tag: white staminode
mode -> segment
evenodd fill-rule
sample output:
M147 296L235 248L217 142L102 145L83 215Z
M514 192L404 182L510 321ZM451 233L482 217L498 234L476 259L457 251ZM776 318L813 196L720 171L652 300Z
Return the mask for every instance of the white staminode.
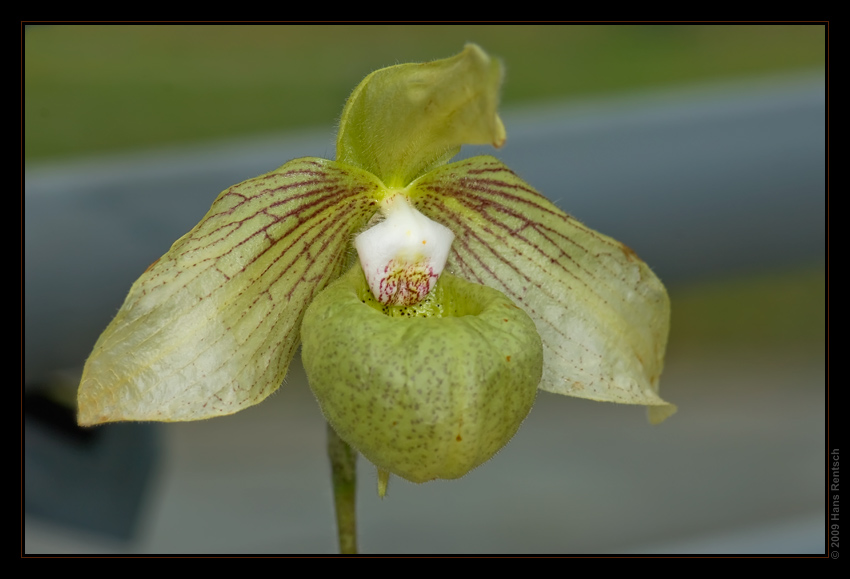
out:
M393 305L412 305L424 299L433 287L445 265L454 235L448 228L428 218L413 207L403 195L397 194L383 202L381 209L386 218L355 238L354 244L358 252L361 264L372 293L380 303Z

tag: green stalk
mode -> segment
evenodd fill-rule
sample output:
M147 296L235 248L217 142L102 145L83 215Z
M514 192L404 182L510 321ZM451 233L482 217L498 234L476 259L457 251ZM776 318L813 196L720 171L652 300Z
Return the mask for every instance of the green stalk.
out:
M332 479L340 554L357 554L356 515L356 462L357 454L355 450L338 436L334 429L328 423L328 452L332 469Z

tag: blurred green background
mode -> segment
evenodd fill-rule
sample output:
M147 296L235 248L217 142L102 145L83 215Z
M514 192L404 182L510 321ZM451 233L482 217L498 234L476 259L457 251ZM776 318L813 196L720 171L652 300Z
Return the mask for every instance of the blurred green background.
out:
M825 27L817 25L560 26L326 26L184 26L102 26L56 25L28 27L25 36L25 153L27 161L195 142L207 139L272 133L299 127L326 126L337 119L347 95L365 75L378 68L398 63L432 60L458 53L465 42L474 41L507 63L503 99L504 106L702 82L790 72L824 67Z

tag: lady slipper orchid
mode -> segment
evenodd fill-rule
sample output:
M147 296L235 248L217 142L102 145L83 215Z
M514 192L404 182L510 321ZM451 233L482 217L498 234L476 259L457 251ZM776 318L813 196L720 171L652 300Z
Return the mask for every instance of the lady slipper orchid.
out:
M404 64L378 70L365 78L349 97L339 125L336 161L305 157L223 191L198 225L179 240L135 282L119 312L97 342L85 366L79 391L79 424L86 425L125 420L185 421L230 414L258 403L278 388L303 337L303 364L322 411L337 433L378 467L384 490L389 472L416 482L461 476L488 459L510 440L531 408L537 389L590 399L648 406L650 421L657 424L676 410L657 394L669 326L669 300L664 286L631 249L569 217L492 156L483 156L448 164L463 144L503 144L507 135L497 112L502 65L472 43L453 58L421 64Z

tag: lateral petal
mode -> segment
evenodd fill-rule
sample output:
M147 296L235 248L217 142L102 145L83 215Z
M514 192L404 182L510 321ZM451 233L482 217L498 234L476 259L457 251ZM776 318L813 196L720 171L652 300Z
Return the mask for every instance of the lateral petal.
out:
M276 170L222 191L201 223L180 239L134 283L121 309L99 339L85 366L78 396L80 425L126 420L184 421L231 414L261 401L278 388L299 343L300 325L308 303L331 281L340 275L350 261L349 241L378 208L374 193L382 186L375 177L363 171L324 159L306 158L291 161Z
M674 406L659 398L658 391L669 327L670 305L664 285L628 246L590 229L563 212L493 157L483 156L440 167L418 179L408 188L411 201L422 213L452 229L456 236L447 264L448 271L475 282L487 285L505 293L534 320L544 345L544 369L540 388L546 391L602 401L648 405L651 422L658 423L676 411Z

